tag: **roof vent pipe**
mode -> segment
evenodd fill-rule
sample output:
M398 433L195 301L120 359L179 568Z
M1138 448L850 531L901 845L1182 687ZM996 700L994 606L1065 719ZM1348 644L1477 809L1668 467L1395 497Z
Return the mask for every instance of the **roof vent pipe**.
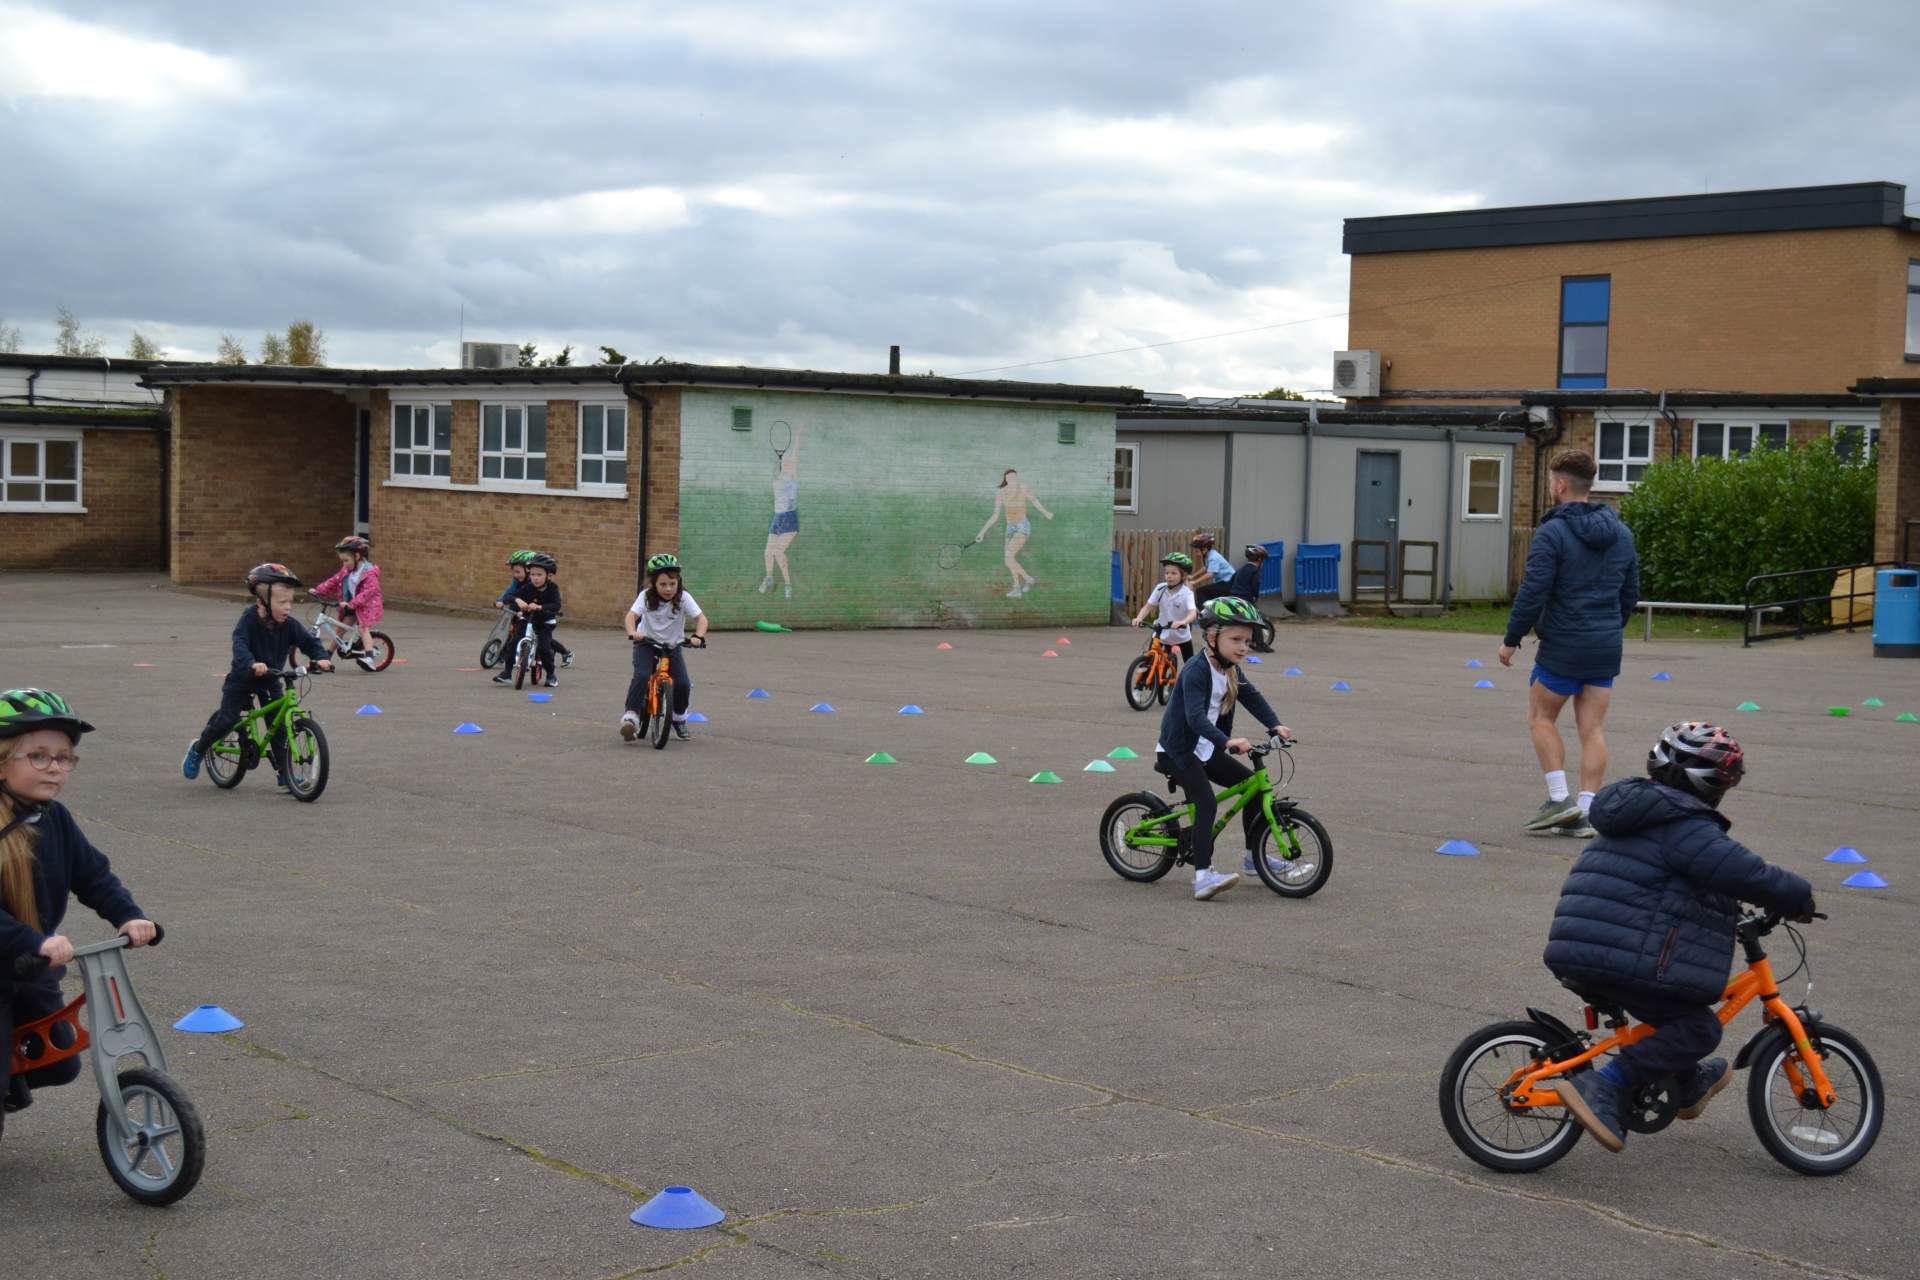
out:
M898 376L901 371L901 347L896 344L889 347L889 375Z

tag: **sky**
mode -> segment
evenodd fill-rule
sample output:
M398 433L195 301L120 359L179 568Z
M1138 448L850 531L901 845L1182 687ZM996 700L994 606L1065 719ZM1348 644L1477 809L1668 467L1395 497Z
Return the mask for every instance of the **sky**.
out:
M876 372L899 343L905 371L1124 386L1199 395L1324 388L1346 335L1343 218L1435 210L1874 180L1919 183L1919 6L1904 3L1425 0L1261 3L918 0L848 5L753 0L412 4L46 3L0 0L0 317L31 351L51 349L55 308L65 305L116 355L136 328L180 359L211 358L224 331L256 351L262 333L308 318L327 332L329 364L380 367L457 366L460 337L701 362Z

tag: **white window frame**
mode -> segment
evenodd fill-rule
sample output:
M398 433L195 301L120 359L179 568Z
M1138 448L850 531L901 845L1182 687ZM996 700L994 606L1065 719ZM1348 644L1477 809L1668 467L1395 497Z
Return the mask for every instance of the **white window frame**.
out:
M1627 468L1634 466L1649 466L1653 464L1654 426L1650 419L1628 421L1621 419L1603 419L1596 417L1594 428L1594 457L1600 473L1592 487L1597 492L1628 492L1639 482L1627 478ZM1622 456L1615 458L1606 458L1600 453L1603 437L1603 427L1617 424L1622 430ZM1644 454L1635 454L1631 448L1633 427L1647 427L1646 450ZM1609 466L1618 466L1621 470L1619 479L1604 479L1604 471Z
M1767 447L1786 448L1791 444L1791 425L1786 419L1716 415L1711 420L1694 420L1691 456L1696 460L1703 456L1700 447L1701 427L1719 426L1722 430L1721 452L1704 456L1740 460L1762 445L1760 434L1765 427L1779 428L1780 441ZM1733 453L1732 438L1734 431L1745 431L1749 434L1747 454Z
M479 403L477 445L478 450L477 479L481 486L511 489L545 489L548 453L545 443L538 452L530 448L530 412L537 407L543 415L543 437L551 430L547 401L515 401L489 400ZM489 450L486 445L487 417L490 410L499 411L502 421L502 443L499 449ZM487 475L488 461L498 461L501 475ZM519 477L510 477L504 474L517 461L522 473ZM516 424L518 428L520 444L516 447L508 445ZM530 475L536 466L541 474L537 477Z
M1839 438L1843 431L1858 429L1862 432L1865 448L1861 455L1853 460L1857 463L1865 463L1876 457L1881 436L1881 421L1876 417L1870 420L1834 420L1829 423L1829 437L1834 440L1837 448Z
M450 401L396 400L389 407L389 482L425 486L446 486L450 483L453 407ZM435 414L442 410L446 411L448 426L448 446L442 449L435 442ZM407 446L402 448L396 437L399 415L404 409L409 417L410 440ZM418 445L419 416L422 411L426 413L427 445ZM409 469L402 473L394 463L402 453L409 457ZM438 474L434 464L441 459L446 459L447 474ZM417 468L421 458L427 461L429 471L422 473Z
M1509 494L1508 475L1508 456L1503 453L1466 453L1461 456L1461 496L1459 509L1461 521L1479 523L1498 523L1506 520ZM1493 513L1471 513L1469 501L1472 489L1471 481L1474 462L1490 462L1498 465L1497 496L1497 510Z
M586 480L586 467L589 462L601 462L603 478L605 462L621 462L628 477L632 475L630 453L632 442L632 414L627 402L582 401L578 404L576 422L576 483L580 489L598 491L624 491L627 481ZM589 453L586 448L585 415L589 408L601 409L602 413L602 449L596 453ZM605 415L616 411L622 415L623 446L619 451L606 448Z
M1138 514L1140 507L1140 445L1136 442L1115 442L1115 470L1118 470L1118 451L1125 450L1129 453L1130 501L1124 505L1120 502L1116 493L1112 510L1119 513Z
M37 428L29 430L0 429L0 512L28 513L85 514L84 495L84 450L81 432ZM46 451L49 443L73 444L75 467L73 481L46 479ZM37 474L16 479L12 472L13 446L23 443L36 444L38 453ZM29 501L16 501L6 497L11 483L32 483L40 486L41 499ZM75 495L72 501L45 501L46 486L50 483L75 485Z

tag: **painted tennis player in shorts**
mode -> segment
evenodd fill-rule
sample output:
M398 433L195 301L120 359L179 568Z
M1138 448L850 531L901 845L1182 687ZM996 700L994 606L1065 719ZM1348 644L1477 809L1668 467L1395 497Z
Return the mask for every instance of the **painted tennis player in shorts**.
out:
M1004 562L1012 577L1012 588L1005 594L1010 598L1020 598L1030 589L1036 579L1019 563L1018 554L1033 532L1027 510L1028 503L1049 521L1053 517L1029 487L1019 479L1016 469L1005 470L996 494L995 509L973 542L981 543L995 520L1005 516L1005 539Z
M774 486L774 510L763 555L765 576L757 591L767 593L774 585L776 570L782 582L784 596L791 598L793 590L788 552L800 529L797 507L798 491L797 464L802 427L793 426L790 444L777 464Z

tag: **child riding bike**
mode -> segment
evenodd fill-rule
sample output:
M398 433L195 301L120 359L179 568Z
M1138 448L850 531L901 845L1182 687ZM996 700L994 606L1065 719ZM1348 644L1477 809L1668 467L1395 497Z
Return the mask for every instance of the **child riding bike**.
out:
M55 800L79 761L76 748L82 735L93 730L59 695L38 689L13 689L0 694L0 1090L6 1113L30 1106L33 1088L68 1084L79 1076L83 1059L74 1056L17 1077L10 1075L15 1026L54 1014L66 1005L58 983L75 950L70 940L58 931L72 894L138 947L152 942L157 931L113 872L106 856L89 843L66 808ZM30 977L18 976L16 963L37 954L53 966Z
M1185 584L1194 567L1192 558L1184 552L1174 551L1161 558L1163 581L1155 586L1133 621L1133 625L1140 626L1156 604L1159 609L1159 622L1165 628L1161 637L1165 643L1180 650L1184 660L1191 661L1194 651L1189 626L1198 615L1192 590Z
M1723 796L1745 776L1743 752L1729 732L1710 724L1689 722L1669 726L1648 755L1647 778L1621 780L1599 791L1590 820L1599 833L1572 867L1556 907L1544 961L1557 978L1592 1003L1616 1005L1658 1030L1621 1050L1606 1066L1559 1078L1554 1086L1574 1119L1607 1150L1618 1153L1625 1144L1627 1102L1639 1088L1670 1076L1680 1080L1678 1117L1695 1119L1731 1078L1733 1068L1725 1058L1706 1058L1721 1040L1723 1025L1714 1008L1726 988L1742 900L1794 919L1810 918L1815 907L1809 882L1769 863L1726 835L1731 823L1717 811Z
M625 618L625 630L634 644L634 671L619 726L620 737L630 742L639 734L646 705L648 680L663 653L667 658L673 685L672 730L679 739L688 740L687 717L692 686L682 650L687 618L697 620L693 639L697 646L704 646L709 621L694 598L682 588L682 565L672 553L656 554L646 562L647 588L637 597Z
M508 645L508 653L514 650L525 628L531 628L536 647L536 661L546 673L548 687L557 687L558 681L554 663L554 630L563 609L558 585L550 577L557 572L557 563L545 553L535 553L525 562L526 580L516 587L508 605L519 614ZM512 683L513 677L509 670L494 676L494 683Z
M1195 899L1205 901L1231 889L1239 882L1239 873L1213 871L1213 826L1217 809L1211 782L1226 787L1246 781L1253 771L1226 757L1251 751L1249 739L1230 736L1236 707L1242 700L1274 739L1291 739L1291 732L1254 687L1244 677L1238 664L1245 658L1261 617L1249 604L1234 597L1220 597L1200 607L1199 618L1204 634L1204 661L1191 661L1183 667L1164 715L1156 748L1156 764L1186 793L1194 808L1191 831ZM1244 870L1253 873L1257 822L1262 818L1254 806L1248 806L1243 817L1247 848Z
M278 695L282 687L279 675L294 648L308 655L320 671L333 670L326 651L301 623L289 617L294 591L303 584L284 564L269 562L255 566L244 579L254 600L237 621L232 634L232 665L223 683L221 704L182 759L182 774L189 781L197 778L208 749L233 729L253 699L263 705ZM278 785L284 790L288 786L284 767L277 767ZM276 766L278 757L282 744L276 746Z
M339 600L340 620L358 628L354 645L344 656L352 659L367 650L369 629L383 618L384 608L378 566L370 561L371 545L367 538L357 535L348 535L335 544L334 549L340 558L342 568L309 591L312 596L324 600ZM327 644L329 654L334 653L334 643L330 638Z

